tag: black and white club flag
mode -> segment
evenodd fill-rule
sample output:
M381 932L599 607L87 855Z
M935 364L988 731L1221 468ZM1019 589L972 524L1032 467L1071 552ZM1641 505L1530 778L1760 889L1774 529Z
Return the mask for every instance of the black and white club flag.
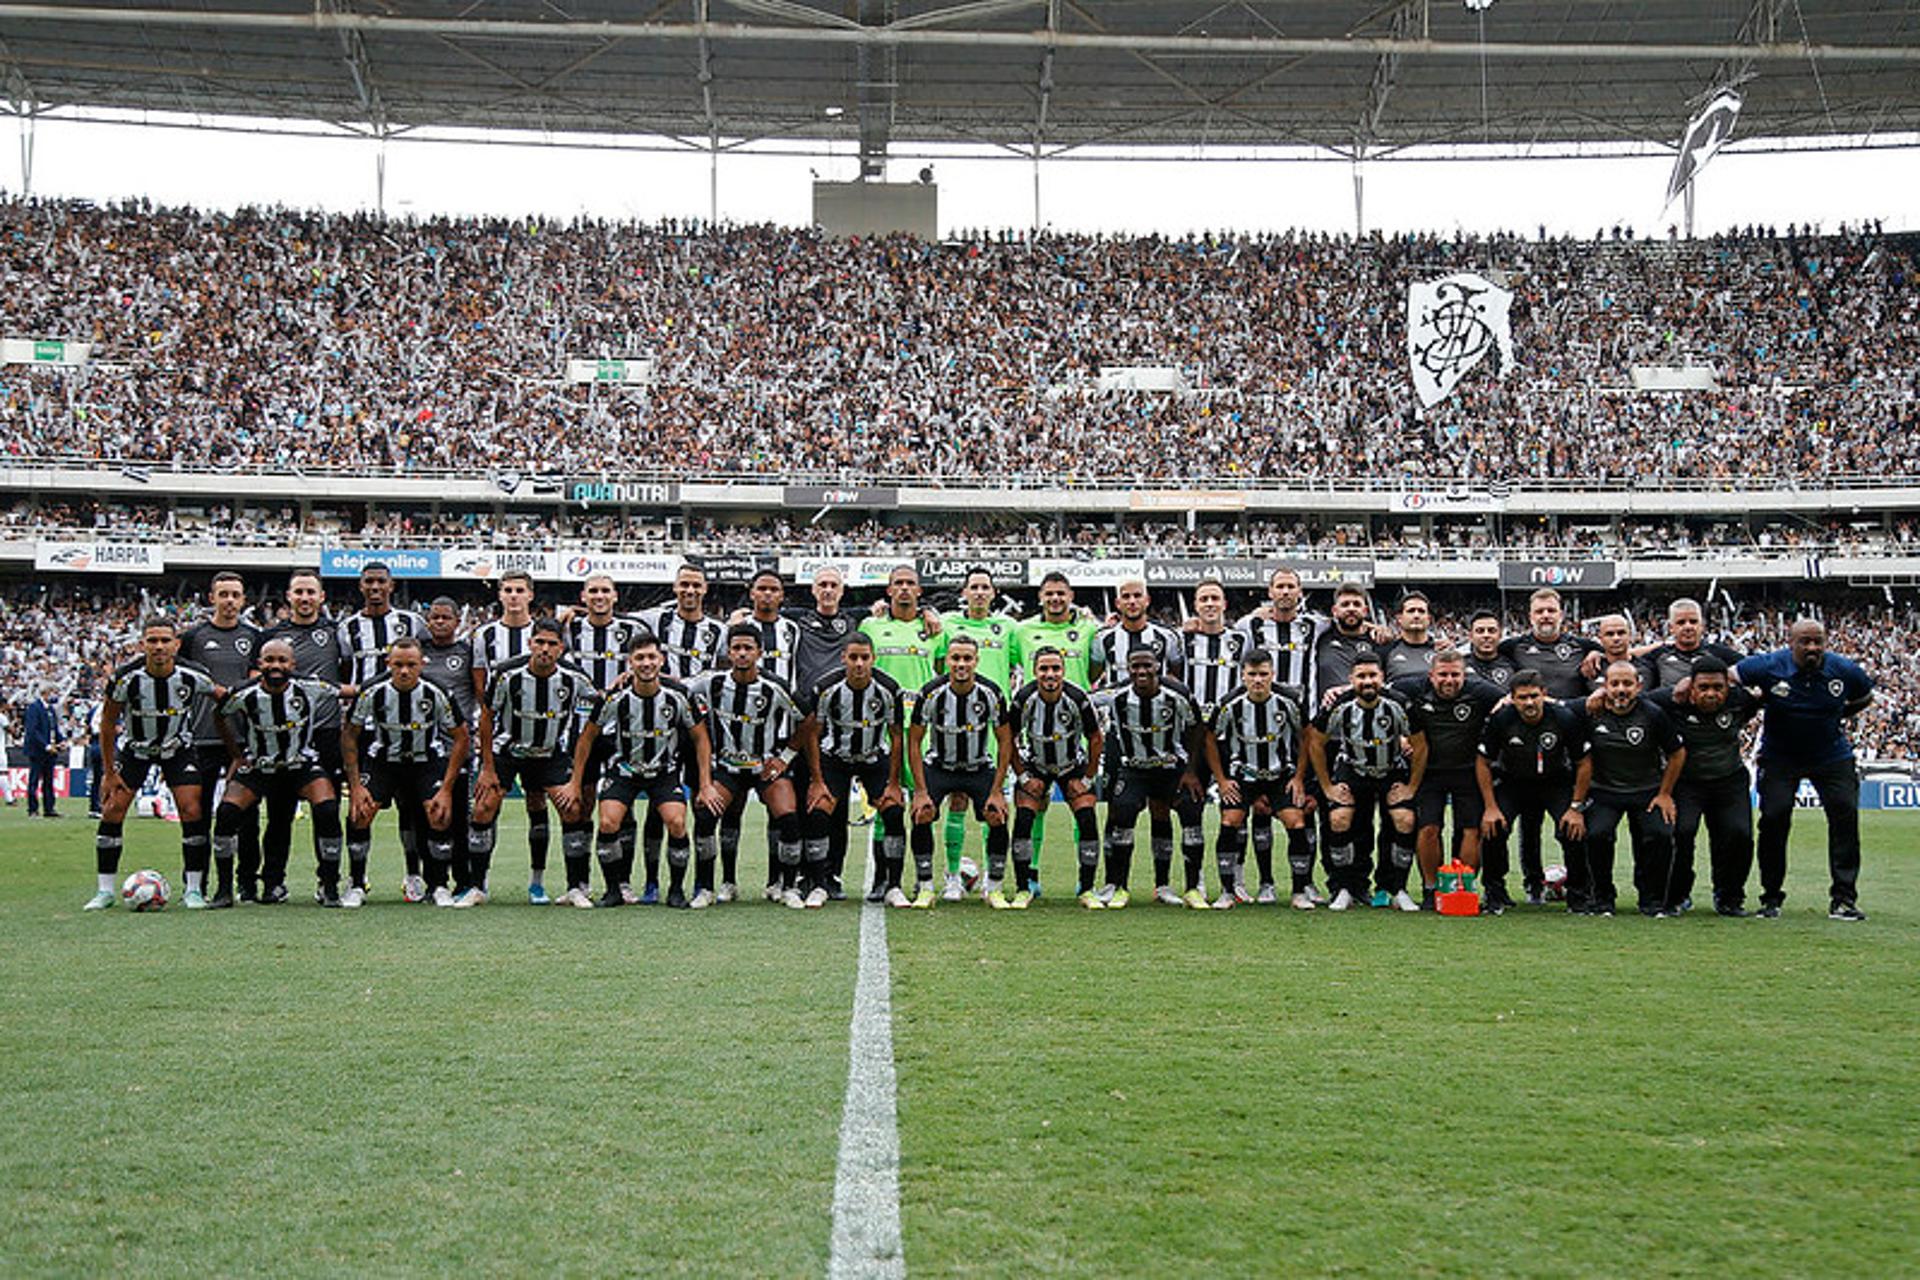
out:
M1430 407L1450 394L1458 382L1490 353L1495 353L1500 378L1508 375L1514 366L1510 314L1513 294L1476 273L1455 273L1435 281L1410 283L1407 304L1407 330L1412 380L1423 407Z
M1729 89L1716 94L1702 110L1690 119L1682 139L1669 182L1664 209L1680 196L1731 135L1742 104L1742 97Z

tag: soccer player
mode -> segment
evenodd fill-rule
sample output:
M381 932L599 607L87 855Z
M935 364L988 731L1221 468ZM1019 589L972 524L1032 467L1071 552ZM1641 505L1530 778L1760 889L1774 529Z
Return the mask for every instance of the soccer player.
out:
M202 798L210 809L217 805L229 758L225 737L217 723L216 705L232 691L246 684L255 675L262 637L258 629L241 620L247 601L244 582L238 574L223 571L214 576L207 592L212 614L180 634L178 661L203 669L215 681L215 698L203 703L193 728L203 784L212 793ZM215 890L208 903L211 908L231 907L235 901L236 858L240 901L258 901L261 852L257 811L249 807L240 821L235 842L214 845Z
M1369 652L1378 660L1375 629L1369 624L1370 600L1366 591L1354 584L1344 584L1335 591L1329 625L1321 630L1314 643L1312 688L1317 710L1324 710L1347 691L1351 681L1351 668L1360 654Z
M743 618L737 614L734 625L752 625L759 634L761 643L760 670L782 684L792 694L797 671L800 640L800 625L784 614L785 592L783 580L773 570L760 570L749 583L749 608ZM777 831L770 825L767 831L768 876L763 894L768 901L784 901L791 878L780 865ZM727 849L738 850L740 816L744 810L742 805L730 811L721 828L722 860L727 861ZM787 780L797 797L805 792L804 763L796 754L788 760ZM730 886L734 886L733 872L726 872L721 889L721 901L729 901Z
M1484 903L1488 913L1499 915L1514 904L1507 890L1509 833L1514 823L1532 824L1537 831L1542 818L1555 828L1565 866L1570 869L1585 858L1579 834L1584 830L1582 814L1572 808L1572 789L1576 771L1585 749L1584 715L1570 705L1547 698L1539 673L1524 667L1512 673L1508 686L1510 704L1495 711L1483 729L1476 775L1484 804L1481 824ZM1543 878L1537 862L1527 885L1528 902L1542 904Z
M1008 714L1014 751L1009 768L1015 780L1015 814L1011 845L1017 875L1024 864L1028 873L1009 900L990 865L987 900L993 908L1027 909L1035 895L1032 867L1038 823L1057 787L1074 815L1081 892L1094 904L1099 900L1092 893L1100 852L1095 785L1103 754L1103 734L1089 694L1066 679L1066 657L1057 649L1043 643L1037 651L1022 655L1033 674L1014 695Z
M184 869L183 907L197 910L209 906L203 890L209 857L209 825L202 808L204 778L192 742L194 722L202 704L214 698L214 681L202 671L177 664L179 634L172 620L154 614L142 623L142 657L117 669L109 683L102 716L102 767L106 782L96 840L97 893L84 905L86 910L108 909L116 903L115 880L123 843L124 819L139 789L153 769L159 769L172 795L179 819Z
M1731 684L1728 663L1697 645L1691 673L1685 684L1655 689L1647 696L1671 718L1688 754L1675 789L1673 894L1682 912L1691 908L1696 840L1703 819L1708 832L1713 903L1717 914L1737 918L1749 915L1744 906L1745 885L1753 865L1753 822L1748 773L1742 757L1741 738L1745 726L1761 712L1761 698L1745 687Z
M1502 640L1498 653L1519 668L1529 668L1540 675L1547 696L1562 700L1584 701L1589 691L1590 680L1581 670L1588 654L1600 652L1594 640L1566 630L1562 598L1555 589L1542 587L1529 596L1529 632ZM1523 832L1522 851L1523 865L1528 855L1528 846ZM1533 853L1537 858L1537 841Z
M712 746L712 777L703 780L694 834L698 858L713 858L717 845L722 877L716 900L726 902L737 899L737 843L730 848L717 837L729 820L737 842L740 814L750 794L758 795L767 812L776 850L769 881L779 888L778 900L796 908L806 905L798 881L801 858L801 824L789 770L796 753L790 741L801 717L787 685L760 669L762 627L750 621L730 625L725 641L730 668L698 676L687 686L695 712L705 721ZM694 906L709 906L696 891Z
M328 682L296 676L293 646L283 637L264 642L257 654L259 677L226 694L215 718L229 752L231 771L214 815L213 844L216 861L234 858L246 815L255 812L262 800L290 808L303 798L312 806L315 857L319 881L337 883L343 845L340 808L333 782L320 765L314 745L314 732L324 716L338 713L338 687ZM266 868L268 888L279 887L279 895L262 898L267 902L285 901L285 864L275 867L269 862Z
M1114 601L1119 621L1101 629L1095 638L1092 659L1093 675L1103 690L1124 687L1131 679L1130 656L1136 652L1151 652L1169 679L1177 678L1182 672L1183 652L1179 633L1149 619L1150 596L1144 580L1132 579L1119 584Z
M1442 847L1442 827L1447 807L1452 806L1458 859L1476 870L1480 867L1480 832L1484 803L1476 766L1484 728L1502 694L1495 685L1467 677L1464 656L1449 646L1436 651L1426 672L1405 678L1394 687L1406 697L1410 724L1410 784L1414 791L1417 856L1423 884L1422 909L1432 910Z
M1209 720L1239 682L1243 657L1250 643L1248 633L1228 628L1226 621L1227 598L1223 584L1211 578L1198 584L1194 591L1194 623L1180 633L1185 683L1204 717Z
M708 671L726 668L725 623L706 614L705 603L709 588L704 568L685 562L675 572L672 601L640 615L640 620L661 642L664 658L663 677L683 684ZM656 882L664 826L651 804L639 837L646 882ZM685 784L692 796L698 797L700 782L692 773L692 752L686 743L680 755L686 766ZM623 831L622 867L631 873L633 833ZM737 829L723 840L737 841Z
M1602 616L1596 624L1595 629L1600 658L1599 672L1591 682L1593 691L1603 691L1605 684L1604 671L1615 662L1634 662L1631 622L1624 614L1615 613Z
M1304 809L1307 802L1306 755L1301 746L1306 713L1294 690L1275 688L1275 663L1267 651L1255 649L1241 659L1239 685L1215 710L1209 720L1226 778L1219 784L1221 816L1216 852L1222 891L1212 906L1224 910L1249 899L1245 891L1243 862L1249 814L1279 819L1287 834L1293 908L1312 911L1317 906L1311 890L1313 856ZM1260 885L1251 901L1265 905L1277 902L1270 841L1255 849Z
M524 794L530 822L545 826L549 798L553 798L562 823L562 849L567 888L561 900L575 908L590 908L591 823L581 807L561 807L551 794L567 784L571 776L575 733L599 696L587 676L561 662L565 642L560 624L546 617L531 624L525 653L493 668L479 713L478 737L480 765L472 808L469 880L482 884L492 855L498 812L517 779ZM529 903L544 906L551 900L544 887L546 842L530 843ZM621 905L618 878L608 882L606 906Z
M842 654L847 644L857 632L861 619L852 612L842 608L846 588L844 577L839 570L828 566L816 570L811 581L812 607L790 606L783 609L783 615L798 625L795 689L812 690L824 679L838 676L843 670Z
M1866 708L1873 700L1874 682L1854 661L1828 651L1826 627L1816 619L1800 618L1791 625L1788 648L1742 659L1735 669L1740 684L1765 691L1757 783L1760 802L1757 854L1762 889L1760 916L1777 918L1784 896L1787 842L1800 779L1812 782L1826 816L1830 873L1830 919L1851 922L1865 920L1856 902L1860 854L1858 827L1858 777L1852 748L1842 723Z
M365 563L358 578L363 608L341 621L338 629L344 681L343 695L351 702L361 688L387 676L386 656L394 640L405 637L417 639L426 633L425 622L418 614L391 606L393 581L389 567L378 560ZM418 830L413 823L419 806L401 806L399 824L405 871L402 887L403 901L418 902L426 897L426 884L422 877Z
M1704 640L1704 618L1701 605L1693 599L1681 598L1671 602L1667 612L1668 640L1639 654L1635 661L1641 669L1644 685L1650 691L1669 689L1692 676L1696 659L1710 655L1731 670L1744 656L1732 647Z
M932 824L941 806L952 800L969 800L976 818L987 826L988 866L1003 866L1008 852L1007 805L1002 791L1013 752L1005 692L977 675L978 647L971 636L954 636L946 650L947 673L924 686L912 710L906 751L914 789L911 844L918 885L911 907L928 910L934 905ZM1022 884L1029 869L1015 867Z
M1269 654L1274 665L1273 684L1302 690L1309 706L1315 705L1316 694L1313 688L1316 642L1331 623L1305 609L1299 572L1284 565L1271 571L1268 586L1269 603L1242 619L1235 627L1247 637L1246 651L1260 650Z
M581 584L581 608L567 610L562 629L570 662L583 673L602 696L613 690L628 671L633 644L643 635L656 635L642 620L617 614L618 591L612 577L595 572ZM630 885L635 857L635 826L630 803L621 828L611 845L603 841L598 850L603 863L611 855L623 904L655 905L659 900L658 873L661 836L664 830L658 812L649 804L647 826L651 840L641 842L646 853L644 891L635 896ZM616 745L610 737L600 736L582 784L582 796L592 796L597 788L601 770ZM690 751L680 750L675 758L690 759Z
M886 614L863 619L858 629L872 640L876 670L889 676L900 687L905 704L902 717L909 720L921 690L935 679L932 653L936 637L921 609L921 585L915 567L903 563L889 573ZM878 903L886 898L884 834L876 825L872 838L873 881L866 900ZM911 785L911 776L902 778L903 785Z
M1401 696L1385 688L1381 660L1371 649L1356 653L1348 670L1348 684L1310 723L1307 738L1309 756L1327 802L1330 839L1327 850L1331 887L1337 889L1328 909L1343 912L1366 895L1373 843L1372 816L1383 808L1392 828L1390 856L1374 873L1374 881L1393 907L1412 913L1420 908L1405 891L1406 878L1415 860L1413 794L1410 763L1402 745L1412 730Z
M415 830L426 832L426 857L438 883L444 884L452 857L450 834L458 791L471 740L449 696L423 678L422 646L416 637L395 638L387 649L387 678L363 686L341 732L341 750L348 783L349 811L346 838L351 880L344 893L326 877L329 867L322 866L322 905L355 908L365 903L372 821L391 802L414 811Z
M501 575L496 588L501 616L477 627L469 637L474 657L471 675L475 693L483 700L493 672L528 653L532 631L535 590L531 574L523 570L512 570Z
M1065 683L1086 692L1093 691L1093 644L1098 628L1075 607L1073 589L1065 574L1053 570L1044 576L1038 591L1040 611L1037 616L1025 619L1016 624L1014 648L1019 672L1024 679L1033 679L1032 655L1042 648L1052 648L1062 656ZM1045 842L1045 805L1035 812L1032 836L1034 879L1025 887L1037 897L1041 893L1039 876L1040 856Z
M1631 661L1616 661L1606 668L1600 709L1589 715L1586 734L1587 754L1576 774L1572 806L1583 816L1585 857L1569 865L1568 906L1573 914L1612 916L1617 902L1613 874L1616 831L1622 820L1638 830L1634 877L1640 913L1658 918L1677 914L1672 878L1673 791L1688 755L1670 719L1640 692L1640 676Z
M1203 909L1211 906L1202 889L1204 834L1200 824L1205 795L1202 771L1219 778L1217 750L1192 698L1182 685L1162 678L1160 658L1147 648L1133 650L1126 660L1130 683L1114 693L1108 707L1108 731L1113 744L1108 749L1107 877L1096 898L1106 910L1127 906L1135 824L1144 809L1149 815L1156 902ZM1173 846L1172 815L1180 816L1186 888L1184 895L1174 893L1169 885Z
M975 673L1010 697L1013 687L1013 671L1019 656L1015 641L1016 624L1008 617L993 612L992 607L998 593L990 571L978 565L968 570L962 588L963 611L942 619L942 629L934 642L935 672L943 671L946 648L953 638L962 634L975 640L979 660ZM943 899L956 902L963 896L959 871L964 848L966 815L963 809L948 809L943 836L947 870Z
M840 650L842 670L824 675L805 696L796 740L809 768L803 854L814 883L804 902L809 908L825 905L844 863L848 837L847 820L853 782L857 779L875 807L882 832L885 885L897 895L905 856L904 803L899 779L904 758L904 695L895 680L875 668L874 644L868 635L856 631Z
M1396 614L1398 634L1381 652L1385 677L1389 686L1398 686L1409 678L1423 676L1431 665L1437 650L1431 634L1431 603L1423 591L1408 591L1401 599Z
M459 604L447 595L434 598L426 614L427 632L422 644L423 678L442 690L453 701L461 722L468 727L470 735L477 730L479 699L471 679L473 653L470 641L458 635L462 616ZM449 837L452 849L453 906L462 906L461 898L467 889L475 886L470 873L473 861L470 804L478 763L477 752L470 752L467 769L458 790ZM478 885L484 900L486 884Z
M1512 661L1500 654L1500 646L1502 629L1499 615L1489 609L1481 609L1474 612L1468 619L1469 649L1465 659L1470 673L1503 689L1507 688L1516 669Z
M625 905L617 878L624 829L630 827L631 808L642 799L659 815L666 835L670 883L665 905L676 910L693 906L684 889L691 849L682 781L687 770L681 758L683 743L692 746L696 778L710 777L710 747L706 727L683 688L662 681L664 654L656 637L642 630L630 643L627 684L599 698L574 747L570 779L552 795L559 808L584 813L586 788L597 784L600 859L610 886L601 906ZM696 871L695 891L703 907L712 902L714 865L711 857L703 857Z
M301 568L290 575L286 593L287 617L266 631L263 642L283 638L293 650L295 676L337 685L349 678L339 627L323 613L325 601L324 583L316 571ZM340 793L345 781L340 748L340 734L344 709L339 699L331 706L321 705L313 732L313 745L319 766ZM292 829L298 806L269 796L266 802L266 822L262 837L263 868L285 868L290 860ZM269 883L262 886L262 902L284 901L286 887ZM316 885L316 902L322 894Z

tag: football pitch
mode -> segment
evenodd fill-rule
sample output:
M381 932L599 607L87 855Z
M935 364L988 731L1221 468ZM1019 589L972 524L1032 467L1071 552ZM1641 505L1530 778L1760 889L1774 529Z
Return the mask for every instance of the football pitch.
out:
M1190 913L1136 900L1126 913L1084 913L1069 897L1071 827L1056 813L1042 865L1048 895L1023 915L967 904L886 914L898 1120L900 1225L909 1275L1909 1275L1920 1273L1920 815L1865 814L1864 925L1826 920L1824 828L1818 812L1800 813L1784 919L1569 919L1556 907L1479 920L1262 908ZM854 901L802 913L762 902L757 809L742 850L747 901L701 913L526 906L524 837L509 808L495 857L493 905L463 913L401 904L391 818L377 833L372 902L356 913L312 906L309 828L296 830L292 905L214 913L81 913L93 883L90 825L74 802L56 825L0 810L0 1067L8 1092L0 1143L0 1275L651 1274L817 1276L827 1273L863 911ZM154 865L178 885L177 827L132 821L122 872Z

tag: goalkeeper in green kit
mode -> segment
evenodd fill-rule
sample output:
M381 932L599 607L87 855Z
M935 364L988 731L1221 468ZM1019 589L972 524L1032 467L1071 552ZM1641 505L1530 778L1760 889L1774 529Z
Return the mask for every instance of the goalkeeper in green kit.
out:
M892 678L900 687L903 703L903 724L911 718L913 706L920 690L934 679L934 627L929 625L921 610L921 583L913 565L903 564L890 571L887 588L887 613L862 619L859 630L871 640L874 651L874 669ZM873 826L873 848L869 860L876 873L866 901L883 902L887 885L880 848L881 831L878 823ZM902 790L911 791L911 777L903 766Z
M1015 624L1012 650L1015 666L1025 681L1033 679L1032 656L1045 647L1057 650L1065 661L1065 683L1090 693L1099 667L1093 644L1099 625L1076 610L1072 586L1065 574L1055 571L1044 575L1039 588L1040 615ZM1038 897L1040 853L1044 843L1044 811L1036 814L1032 835L1034 880L1026 887ZM982 671L986 671L986 656L983 648Z
M978 652L977 677L994 685L1005 698L1011 699L1013 671L1017 661L1016 624L1011 618L991 611L998 590L989 570L978 566L967 569L962 588L962 613L941 617L941 631L934 644L935 672L944 672L947 646L954 637L965 636L975 641ZM945 820L944 837L947 873L943 899L956 902L963 896L960 873L965 841L966 812L950 809Z

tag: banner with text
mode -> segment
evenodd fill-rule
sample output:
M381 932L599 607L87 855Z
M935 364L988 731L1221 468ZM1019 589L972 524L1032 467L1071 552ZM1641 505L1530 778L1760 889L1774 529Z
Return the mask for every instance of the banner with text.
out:
M358 577L363 567L370 562L384 563L394 578L430 579L442 577L441 554L440 550L413 550L370 548L326 548L321 551L319 570L323 577Z
M588 577L604 574L617 583L644 584L667 584L673 582L685 558L675 554L604 553L584 547L563 547L555 557L557 562L555 577L566 582L584 582Z
M565 490L568 501L589 504L671 507L680 504L680 486L674 483L656 482L620 482L585 480L569 481Z
M1287 567L1299 574L1303 589L1325 588L1349 584L1369 589L1374 583L1374 562L1366 559L1308 559L1304 560L1216 558L1212 559L1151 559L1146 562L1146 579L1150 587L1190 588L1212 578L1230 589L1257 589L1264 592L1275 569Z
M827 570L837 571L848 587L884 585L895 567L912 562L902 557L866 557L787 555L780 558L778 572L798 584L810 584L818 573Z
M62 572L157 574L164 572L166 547L159 544L137 544L102 542L44 541L35 544L35 570Z
M801 508L844 507L870 509L891 509L899 507L899 489L890 487L829 486L785 486L783 493L783 504L788 507Z
M949 557L921 557L915 559L913 563L923 585L961 586L972 569L983 568L989 573L997 586L1021 586L1027 582L1027 560L1023 558L993 558L958 556Z
M1115 587L1126 581L1145 578L1147 562L1143 559L1110 559L1088 560L1058 559L1032 559L1027 562L1027 581L1030 586L1039 586L1046 575L1056 571L1064 574L1074 587Z
M506 573L516 571L525 572L540 580L551 580L560 576L557 569L558 555L554 552L538 550L500 550L480 548L442 550L440 554L440 577L494 581Z
M1502 562L1499 567L1499 587L1503 590L1530 590L1547 587L1563 590L1608 590L1618 584L1618 565L1611 561L1536 561Z
M688 556L688 562L702 567L711 582L746 583L763 570L778 571L778 558L770 554L740 553L719 553L699 556Z

